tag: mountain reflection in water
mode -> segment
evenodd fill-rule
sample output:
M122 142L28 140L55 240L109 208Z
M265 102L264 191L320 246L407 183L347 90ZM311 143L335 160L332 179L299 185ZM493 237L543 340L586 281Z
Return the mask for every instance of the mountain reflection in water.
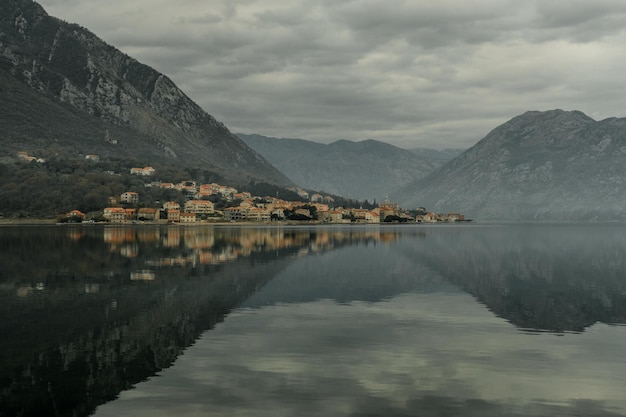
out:
M620 225L457 225L453 226L341 227L0 227L0 333L0 416L73 415L95 415L376 415L543 415L626 416L626 406L619 388L625 386L626 362L621 356L626 343L626 324L625 227Z

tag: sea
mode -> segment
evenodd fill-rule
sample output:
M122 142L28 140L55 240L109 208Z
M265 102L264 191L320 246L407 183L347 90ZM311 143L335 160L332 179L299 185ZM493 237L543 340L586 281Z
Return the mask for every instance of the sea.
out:
M224 416L467 416L471 417L536 416L626 416L626 223L491 223L470 222L453 224L345 225L146 225L112 226L92 225L0 226L0 417L29 416L167 417Z

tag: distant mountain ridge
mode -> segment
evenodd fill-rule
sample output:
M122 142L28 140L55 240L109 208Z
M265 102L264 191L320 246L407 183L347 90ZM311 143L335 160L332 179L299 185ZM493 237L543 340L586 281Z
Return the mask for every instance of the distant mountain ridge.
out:
M309 189L318 190L355 199L372 201L376 199L380 201L414 179L423 177L444 163L446 155L433 150L431 155L437 155L439 159L421 155L416 151L401 149L389 144L374 140L366 140L359 142L339 140L330 144L325 144L299 139L273 138L255 134L249 135L238 133L239 137L300 186Z
M415 154L423 157L428 159L435 160L447 161L453 159L462 153L467 149L461 148L449 148L438 150L440 149L422 148L412 148L408 150Z
M199 167L212 171L226 183L244 184L250 181L260 181L281 185L292 185L291 181L236 137L221 123L208 114L189 98L166 76L126 55L104 42L87 30L75 24L69 24L48 15L40 5L30 0L4 0L0 5L0 74L8 84L11 77L32 89L37 95L30 94L30 102L15 100L22 108L12 112L10 121L6 112L0 118L5 130L1 138L5 153L10 154L21 148L26 150L41 149L53 145L78 153L101 153L107 155L139 155L145 162L156 161ZM33 108L39 107L39 117L46 129L38 132L24 127L33 100L40 100ZM47 114L57 114L60 108L65 114L81 112L83 116L69 116L60 122ZM112 146L113 140L107 141L109 133L116 139L121 139L118 147ZM6 89L0 89L0 97L5 100ZM87 132L81 124L81 117L84 124L93 128ZM10 87L14 93L21 87L14 84ZM16 92L13 98L27 95ZM63 131L63 135L53 133ZM53 107L48 113L47 107Z
M460 211L477 220L532 220L569 221L592 220L626 220L626 119L610 118L598 122L579 111L551 110L542 112L530 111L514 118L493 130L474 146L426 177L418 180L400 190L395 196L405 205L429 207L437 211Z

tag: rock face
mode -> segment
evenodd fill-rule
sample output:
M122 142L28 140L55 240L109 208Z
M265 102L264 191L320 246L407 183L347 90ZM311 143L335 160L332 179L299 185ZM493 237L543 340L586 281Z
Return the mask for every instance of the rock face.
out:
M440 157L435 159L415 154L411 151L373 140L358 142L340 140L327 145L299 139L283 139L271 138L259 135L251 135L237 134L241 139L258 152L300 186L360 200L380 201L416 178L424 177L446 161Z
M250 179L282 185L292 184L289 180L232 134L223 124L217 121L190 99L166 76L126 55L104 42L87 30L75 24L69 24L48 15L41 6L30 0L7 0L0 3L0 68L45 97L70 106L106 123L111 130L122 129L146 141L145 153L152 156L157 155L165 156L179 163L213 170L223 178L235 183L247 183Z
M397 196L401 202L409 206L424 206L439 211L460 211L477 220L540 220L544 221L615 220L626 220L626 171L623 166L626 161L626 119L609 118L598 122L578 111L553 110L544 112L531 111L519 116L496 128L474 146L430 175L405 187Z

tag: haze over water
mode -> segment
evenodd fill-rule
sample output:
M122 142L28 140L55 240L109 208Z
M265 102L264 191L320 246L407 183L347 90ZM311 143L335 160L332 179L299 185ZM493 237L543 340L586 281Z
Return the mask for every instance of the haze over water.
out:
M0 227L0 313L2 317L0 351L0 416L50 414L112 416L293 416L435 415L440 416L625 416L623 388L626 384L626 278L626 224L468 225L341 227L95 227Z

